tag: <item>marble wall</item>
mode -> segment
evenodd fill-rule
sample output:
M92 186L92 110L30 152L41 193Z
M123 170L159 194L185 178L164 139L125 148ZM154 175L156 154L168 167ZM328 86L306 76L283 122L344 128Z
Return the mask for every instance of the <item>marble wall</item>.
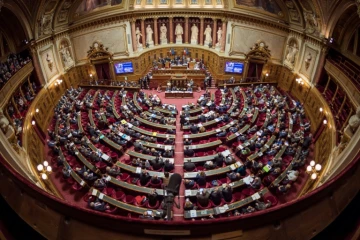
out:
M271 51L272 60L280 62L282 60L284 51L286 45L286 41L287 37L286 33L276 31L272 31L271 29L266 30L251 26L242 25L239 23L232 23L230 26L231 39L229 51L229 56L245 56L250 50L250 48L254 46L254 44L260 41L264 41Z
M103 44L107 49L108 47L109 52L113 53L115 58L121 56L128 55L128 52L131 48L131 39L128 39L130 35L130 28L128 23L122 23L115 26L110 26L99 28L85 30L87 31L76 32L71 35L72 45L77 47L74 49L75 59L76 63L80 63L87 60L87 52L94 42L99 42Z
M310 82L312 82L318 62L319 48L308 43L305 43L304 47L303 48L302 57L300 62L300 66L299 73L304 77Z
M38 51L40 59L40 62L42 69L43 74L46 81L46 82L50 82L51 80L56 78L57 75L58 77L59 71L57 57L56 58L54 46L53 44L49 44L38 50Z

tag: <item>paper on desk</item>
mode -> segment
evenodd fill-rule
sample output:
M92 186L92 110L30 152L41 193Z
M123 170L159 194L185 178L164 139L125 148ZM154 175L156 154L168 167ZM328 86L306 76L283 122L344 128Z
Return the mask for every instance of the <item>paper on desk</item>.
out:
M193 217L191 218L196 217L197 217L197 213L196 210L190 210L190 217Z
M185 190L185 196L190 196L191 194L191 190Z
M184 138L189 138L189 135L184 135Z
M130 128L134 127L133 126L131 123L129 123L126 125Z
M136 173L139 174L141 173L141 168L139 167L136 168Z
M218 118L213 119L217 122L222 121L220 120L222 119Z
M102 193L100 193L98 198L102 200L104 196L104 194Z
M214 130L217 132L221 132L221 130L219 129Z
M107 154L104 154L100 157L106 161L108 161L109 157Z
M106 181L111 181L111 177L109 176L107 176L106 179Z
M167 145L165 146L165 150L171 150L172 147Z
M95 196L96 196L97 192L97 190L95 189L92 190L92 195Z
M240 133L239 132L235 132L236 137L237 136L240 136Z
M255 200L260 199L260 197L261 197L259 193L256 193L252 195L252 199Z
M243 182L248 185L250 185L250 184L253 180L254 179L250 176L246 176L248 177L243 178Z
M228 149L224 151L223 150L222 154L225 158L226 157L231 154L229 150Z
M85 185L85 181L82 180L80 183L81 186L84 186Z
M153 132L152 135L153 136L157 136L157 132Z

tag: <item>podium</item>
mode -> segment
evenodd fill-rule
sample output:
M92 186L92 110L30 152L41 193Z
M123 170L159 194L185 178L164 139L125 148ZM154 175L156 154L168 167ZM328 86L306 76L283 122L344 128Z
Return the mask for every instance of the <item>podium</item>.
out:
M165 64L165 68L170 68L170 62L167 61Z
M190 70L194 70L195 64L197 63L193 62L189 62L189 68Z

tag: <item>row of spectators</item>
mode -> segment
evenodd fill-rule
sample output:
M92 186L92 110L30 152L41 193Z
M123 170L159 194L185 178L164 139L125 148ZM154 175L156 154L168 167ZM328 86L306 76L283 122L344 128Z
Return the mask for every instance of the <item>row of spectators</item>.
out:
M29 55L24 53L25 54L17 54L19 55L14 54L10 54L4 62L0 63L0 89L4 86L9 79L20 69L29 62L31 61Z

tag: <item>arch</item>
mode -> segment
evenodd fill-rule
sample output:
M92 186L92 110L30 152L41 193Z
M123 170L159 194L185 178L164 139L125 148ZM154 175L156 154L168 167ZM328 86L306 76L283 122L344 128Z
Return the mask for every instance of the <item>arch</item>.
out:
M345 11L346 12L350 7L355 6L357 5L352 1L353 2L348 2L344 4L344 5L340 7L340 2L338 5L334 6L334 8L332 12L331 17L328 22L326 32L325 30L324 36L327 38L331 37L338 21Z
M4 7L8 9L16 16L23 28L23 30L28 40L30 40L34 38L33 30L31 27L30 23L22 10L22 9L19 8L18 5L14 4L10 4L7 2L5 2Z

